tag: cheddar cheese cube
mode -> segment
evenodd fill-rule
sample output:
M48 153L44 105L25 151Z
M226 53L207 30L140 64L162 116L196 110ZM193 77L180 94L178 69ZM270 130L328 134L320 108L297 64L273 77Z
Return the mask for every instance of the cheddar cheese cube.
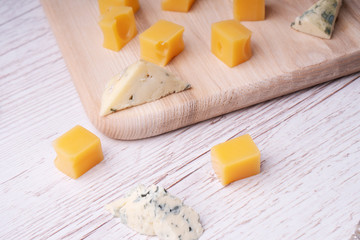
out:
M168 11L187 12L189 11L191 7L195 0L162 0L161 3L162 10Z
M233 0L233 11L234 17L236 20L243 21L255 21L264 20L265 18L265 0Z
M212 53L230 67L232 67L244 62L251 58L252 54L251 47L251 31L244 26L239 22L235 20L220 21L222 22L213 23L211 27L211 49Z
M62 172L70 177L75 179L79 177L103 160L103 156L100 139L95 135L81 126L78 125L73 128L61 136L53 142L53 146L57 154L57 156L54 162L56 167Z
M100 12L102 15L107 13L113 7L127 6L132 8L134 13L135 13L139 10L140 6L138 0L98 0L98 3Z
M184 44L183 37L184 27L174 23L168 21L160 20L145 31L139 36L140 42L141 59L163 66L164 66L172 59L184 50Z
M134 14L131 7L120 6L122 7L114 7L110 9L110 11L105 14L99 24L102 30L104 36L104 40L103 45L106 48L114 51L118 51L122 48L132 39L137 35L137 31Z
M250 135L247 134L217 145L211 148L211 158L213 167L216 174L219 179L224 186L232 182L248 177L255 175L260 173L260 153L257 147L253 141Z

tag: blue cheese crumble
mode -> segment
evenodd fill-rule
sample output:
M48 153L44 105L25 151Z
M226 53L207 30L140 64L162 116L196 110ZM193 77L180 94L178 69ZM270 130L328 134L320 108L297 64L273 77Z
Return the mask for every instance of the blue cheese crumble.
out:
M126 225L139 233L152 236L157 235L160 239L173 240L194 240L199 238L203 234L203 229L199 221L199 215L191 208L183 204L180 199L170 194L163 188L159 186L153 185L147 188L143 185L139 185L129 192L126 196L115 201L105 206L106 209L115 217L120 219L120 222Z

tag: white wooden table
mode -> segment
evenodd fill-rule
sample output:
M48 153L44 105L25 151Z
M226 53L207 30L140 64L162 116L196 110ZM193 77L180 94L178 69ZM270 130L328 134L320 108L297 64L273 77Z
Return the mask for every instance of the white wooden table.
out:
M113 219L104 209L104 205L121 196L137 183L162 185L198 212L205 231L201 239L349 239L360 216L360 73L355 74L203 122L152 138L135 141L120 141L107 138L94 128L85 114L40 3L36 0L2 0L0 7L0 200L0 239L152 239L136 233ZM51 142L77 124L84 126L101 138L105 160L77 180L70 179L55 168L53 162L55 155ZM209 150L213 145L247 133L251 135L262 153L261 171L259 175L223 187L217 179L211 166Z

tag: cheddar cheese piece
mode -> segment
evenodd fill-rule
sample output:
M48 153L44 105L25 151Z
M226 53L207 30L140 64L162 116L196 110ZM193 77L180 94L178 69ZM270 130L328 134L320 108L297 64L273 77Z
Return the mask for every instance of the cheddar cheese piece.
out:
M298 31L317 37L326 39L330 39L332 35L337 17L339 13L340 8L342 4L342 0L319 0L300 16L299 15L291 25L292 28Z
M234 181L255 175L260 173L260 153L257 147L253 141L250 135L247 134L217 145L211 148L211 158L213 167L215 172L217 176L220 180L223 185L226 185Z
M141 60L126 68L124 72L113 77L106 85L102 98L100 110L100 115L103 116L127 108L156 100L167 95L185 90L190 88L190 84L183 81L166 69L152 63Z
M141 58L145 60L159 65L164 66L173 58L183 51L184 47L184 43L183 38L184 27L174 23L164 20L160 20L145 31L139 36L140 44Z
M250 59L252 55L251 46L251 31L244 26L239 22L235 20L227 20L212 24L211 29L211 49L212 53L230 67L235 66Z
M191 7L195 0L162 0L161 3L162 10L168 11L187 12L189 11Z
M76 179L82 175L97 164L103 160L103 156L100 139L95 135L81 126L78 125L73 128L61 136L53 142L53 146L57 154L57 156L54 162L56 167L62 172L72 178Z
M122 7L114 7L110 9L110 11L105 14L99 24L102 30L104 36L104 40L103 45L106 48L114 51L118 51L127 44L130 40L136 36L137 31L134 14L131 7L120 6Z
M233 0L233 11L234 17L236 20L243 21L255 21L264 20L265 18L265 0Z
M130 7L132 8L134 13L135 13L139 10L140 6L138 0L98 0L99 9L101 14L105 14L113 7L125 6Z

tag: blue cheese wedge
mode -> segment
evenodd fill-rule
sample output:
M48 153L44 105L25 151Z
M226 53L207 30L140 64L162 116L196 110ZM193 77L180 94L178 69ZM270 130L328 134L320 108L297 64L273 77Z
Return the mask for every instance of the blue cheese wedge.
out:
M301 32L321 38L327 39L331 38L339 11L342 4L342 0L319 0L300 16L296 18L294 22L290 24L292 28Z
M181 80L176 76L164 68L149 62L141 60L126 68L124 72L113 77L107 84L103 93L100 111L100 116L104 116L111 113L124 109L156 100L173 93L180 92L191 87L189 84Z
M199 221L199 215L191 208L183 204L181 200L178 198L169 194L165 189L159 186L153 185L147 188L143 185L139 185L131 191L124 197L117 200L105 206L106 209L115 217L119 218L121 222L139 233L152 236L157 235L160 239L173 240L194 240L199 238L203 234L203 229Z

